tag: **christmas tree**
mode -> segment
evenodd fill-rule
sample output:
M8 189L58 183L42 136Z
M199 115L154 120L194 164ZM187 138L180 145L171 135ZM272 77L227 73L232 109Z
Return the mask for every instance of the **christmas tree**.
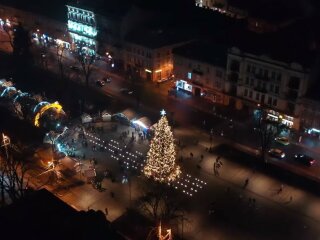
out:
M156 125L155 129L154 136L151 142L149 152L148 150L146 164L143 171L146 176L152 178L157 181L162 182L169 182L173 181L180 175L181 171L179 166L175 162L176 155L174 141L172 132L165 115L165 111L164 110L160 111L162 116L159 121Z

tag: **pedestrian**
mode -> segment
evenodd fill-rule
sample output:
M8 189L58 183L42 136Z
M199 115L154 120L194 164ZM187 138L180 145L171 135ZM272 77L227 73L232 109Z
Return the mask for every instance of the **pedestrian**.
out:
M245 181L243 188L246 188L249 182L249 178L246 178Z
M108 208L106 206L105 211L105 215L108 216Z
M190 152L190 157L193 158L193 154L194 153Z

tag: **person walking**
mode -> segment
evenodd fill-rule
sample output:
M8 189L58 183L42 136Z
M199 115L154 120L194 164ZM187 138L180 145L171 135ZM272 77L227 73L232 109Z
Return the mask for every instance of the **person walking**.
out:
M246 178L245 181L243 188L245 189L247 186L249 182L249 178Z

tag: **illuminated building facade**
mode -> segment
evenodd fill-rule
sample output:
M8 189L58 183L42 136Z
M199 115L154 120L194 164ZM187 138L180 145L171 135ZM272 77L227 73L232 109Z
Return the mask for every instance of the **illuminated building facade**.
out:
M167 79L172 77L173 73L173 67L172 50L176 47L180 46L186 43L188 38L184 36L170 32L165 33L165 30L138 30L126 37L125 41L124 64L125 70L135 77L144 79L155 82L167 80Z
M97 43L96 39L97 33L96 22L96 18L94 12L87 10L68 5L67 4L68 12L68 30L73 42L75 45L80 44L84 45L87 49L90 54L95 54L97 50Z
M224 104L224 96L225 72L227 60L227 48L222 46L216 46L212 44L200 42L195 42L173 49L173 62L174 68L173 72L176 80L176 89L179 91L183 91L191 94L195 96L201 96L214 103Z
M280 61L261 54L261 55L249 53L241 50L235 47L231 47L228 52L228 57L226 73L226 91L232 96L236 96L235 107L240 109L244 106L256 108L258 106L263 106L267 111L269 120L279 121L280 118L282 123L291 128L300 129L299 117L297 113L297 103L306 94L309 82L309 75L310 69L289 60L285 61Z

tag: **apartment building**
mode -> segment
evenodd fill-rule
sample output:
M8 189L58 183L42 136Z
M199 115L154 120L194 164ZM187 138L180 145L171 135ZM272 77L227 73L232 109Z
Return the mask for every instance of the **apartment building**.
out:
M229 94L237 97L235 104L238 110L245 106L254 109L260 106L264 107L268 112L268 118L276 121L280 120L289 127L299 129L299 117L296 110L297 105L297 101L305 95L308 87L310 69L307 68L298 63L289 61L279 61L271 58L265 55L255 54L243 51L235 47L231 47L228 52L228 57L226 75L226 90Z
M70 40L69 36L67 32L66 19L66 10L65 6L55 8L53 11L58 15L54 16L47 8L47 11L43 10L42 14L38 13L32 9L25 9L18 7L13 7L9 5L0 4L0 25L7 24L12 27L21 23L25 28L29 30L32 35L33 40L38 43L47 44L54 43L55 39L59 39L60 43L65 43L68 48L70 45Z
M94 12L86 9L73 6L67 4L68 13L67 11L68 21L67 23L68 27L68 31L71 37L73 44L83 44L85 48L87 48L88 53L94 55L98 48L96 39L97 33L97 26L95 14Z
M196 96L201 96L209 100L209 101L221 104L226 104L226 98L224 93L225 77L225 72L227 61L227 48L223 46L220 46L208 43L198 42L193 42L177 48L173 49L173 62L174 68L173 73L175 77L177 90L186 92Z
M314 135L320 137L320 100L318 96L315 98L309 97L305 97L299 100L297 105L296 114L300 116L300 129L311 135Z
M189 37L184 36L184 34L175 33L174 31L162 29L140 29L135 31L134 31L126 37L125 42L124 54L123 56L125 69L127 73L136 77L139 78L154 82L161 81L172 76L173 72L173 67L172 50L176 47L181 45L187 42Z

